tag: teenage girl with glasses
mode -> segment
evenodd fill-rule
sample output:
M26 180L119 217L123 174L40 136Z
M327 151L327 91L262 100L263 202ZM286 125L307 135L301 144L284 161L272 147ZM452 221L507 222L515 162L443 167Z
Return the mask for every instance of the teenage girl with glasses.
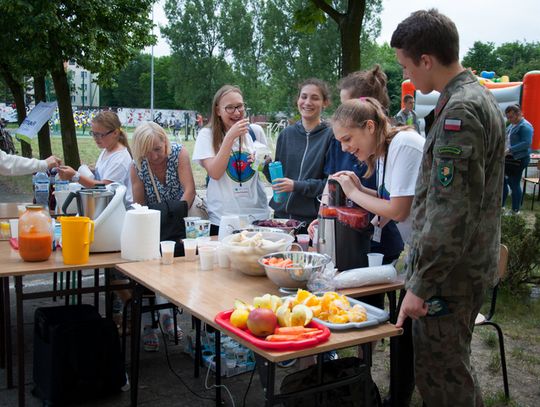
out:
M252 159L257 143L268 144L263 130L259 125L251 124L245 116L246 109L241 91L237 86L225 85L217 91L213 99L209 124L199 131L192 156L193 161L198 163L207 171L208 177L207 195L206 199L212 235L218 234L221 217L225 215L235 215L246 214L257 220L267 219L269 215L266 195L257 170L252 167Z
M117 114L111 111L104 111L97 114L91 121L91 130L90 135L92 135L97 146L102 150L96 162L93 177L81 174L69 166L63 166L59 167L58 172L61 179L80 183L84 187L91 188L98 184L109 184L113 182L119 182L127 187L126 198L126 202L132 202L132 196L130 176L130 169L132 161L131 151L130 151L126 134L122 128Z

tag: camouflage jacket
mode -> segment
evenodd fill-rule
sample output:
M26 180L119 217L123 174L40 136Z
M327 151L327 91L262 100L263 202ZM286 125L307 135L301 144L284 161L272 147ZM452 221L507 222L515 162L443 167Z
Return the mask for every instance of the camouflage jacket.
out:
M497 269L500 239L500 216L504 166L505 128L502 114L493 95L477 81L476 77L469 71L464 71L450 81L441 94L435 108L426 119L426 141L412 208L413 219L409 258L407 264L407 289L425 300L433 296L455 296L483 290L493 282Z

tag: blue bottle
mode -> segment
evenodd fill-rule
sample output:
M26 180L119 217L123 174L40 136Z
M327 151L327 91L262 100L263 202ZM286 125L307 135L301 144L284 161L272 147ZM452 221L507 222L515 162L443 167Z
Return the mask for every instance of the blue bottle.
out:
M272 183L274 183L274 180L278 178L283 178L283 170L281 162L277 161L275 161L269 164L269 166L270 178L271 176ZM287 193L283 192L278 192L274 191L273 194L273 198L275 202L284 202L286 199Z
M34 196L34 200L36 204L41 205L47 208L49 207L49 196L50 182L49 178L47 174L43 172L38 172L33 176Z

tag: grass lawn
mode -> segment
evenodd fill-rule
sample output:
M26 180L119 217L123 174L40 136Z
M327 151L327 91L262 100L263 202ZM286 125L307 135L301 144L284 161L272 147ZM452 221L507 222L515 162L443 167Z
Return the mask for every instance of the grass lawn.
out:
M88 136L88 131L82 136L82 132L78 132L77 140L79 149L80 159L82 164L94 164L98 157L100 152L92 137ZM0 175L0 184L4 186L6 190L0 192L4 193L8 192L21 193L31 193L32 189L32 185L31 176L5 177ZM205 188L206 182L206 171L199 165L192 163L192 169L197 190ZM191 136L188 141L184 141L184 133L180 132L180 139L175 139L169 131L170 142L178 141L187 149L191 158L195 142ZM63 150L60 136L51 136L52 153L63 159ZM34 157L39 157L39 150L37 138L31 142ZM128 140L132 138L133 129L128 129ZM15 141L17 150L21 152L20 143ZM14 130L10 129L13 135Z

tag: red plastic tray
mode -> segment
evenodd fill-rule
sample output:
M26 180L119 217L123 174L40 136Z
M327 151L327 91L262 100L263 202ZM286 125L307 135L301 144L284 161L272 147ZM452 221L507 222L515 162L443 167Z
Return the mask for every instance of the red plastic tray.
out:
M320 343L327 341L330 335L330 330L325 326L312 320L306 327L322 329L322 332L318 335L308 339L296 341L271 342L255 336L248 331L237 328L230 323L230 316L234 310L227 310L217 314L215 318L215 322L229 331L260 348L276 351L289 351L307 348L315 346Z

